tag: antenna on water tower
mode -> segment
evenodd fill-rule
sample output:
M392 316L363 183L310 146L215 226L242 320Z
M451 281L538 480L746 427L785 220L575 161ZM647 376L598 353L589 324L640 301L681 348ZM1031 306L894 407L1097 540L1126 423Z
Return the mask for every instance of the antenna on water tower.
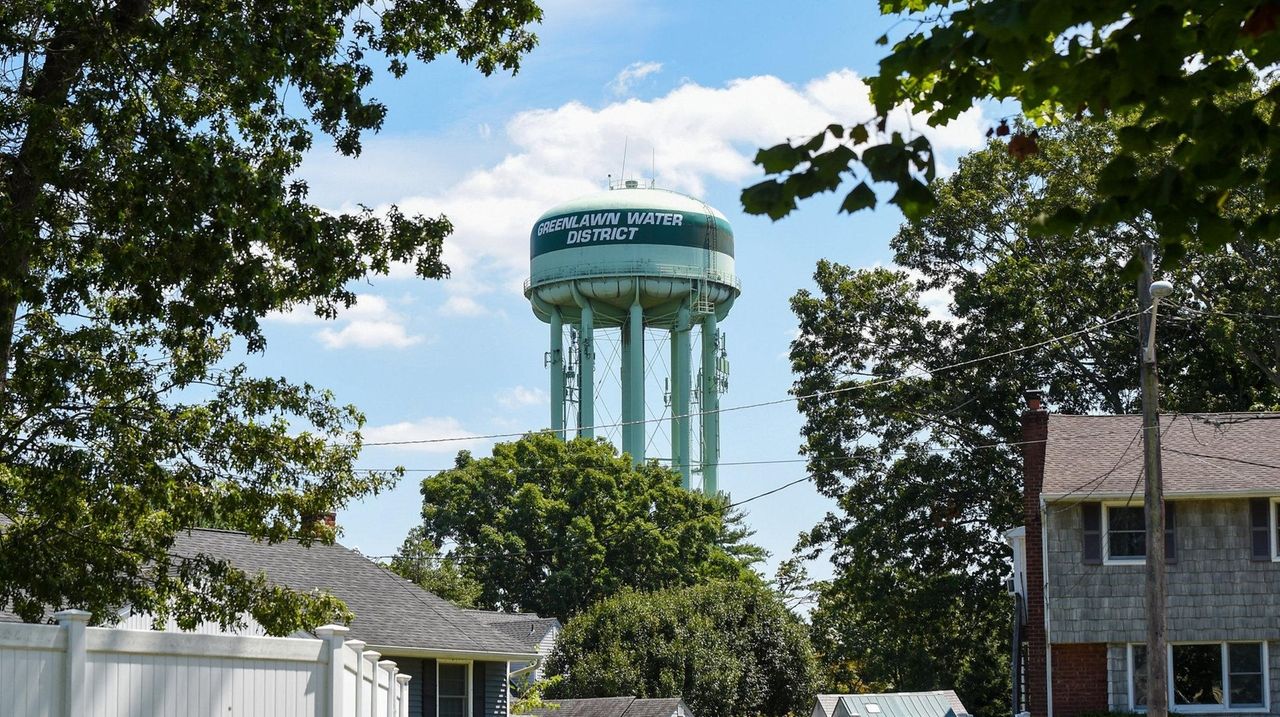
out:
M622 160L622 169L620 177L625 182L626 178L625 173L625 167L626 163L629 144L629 136L624 138L624 150Z

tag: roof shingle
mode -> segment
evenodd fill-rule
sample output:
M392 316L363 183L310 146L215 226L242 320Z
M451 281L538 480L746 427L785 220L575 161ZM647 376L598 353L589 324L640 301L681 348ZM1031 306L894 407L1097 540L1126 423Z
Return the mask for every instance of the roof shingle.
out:
M387 647L442 651L534 656L528 646L480 621L462 609L417 586L357 552L337 544L325 545L316 542L307 548L292 540L274 544L256 541L239 532L199 529L177 535L173 553L180 555L205 554L228 562L251 575L264 572L271 582L302 592L326 591L343 600L356 617L350 625L350 636L394 654Z
M1161 417L1162 470L1164 493L1168 498L1211 494L1268 495L1280 488L1280 413L1171 414ZM1049 415L1042 494L1048 499L1123 498L1143 494L1143 448L1141 415Z

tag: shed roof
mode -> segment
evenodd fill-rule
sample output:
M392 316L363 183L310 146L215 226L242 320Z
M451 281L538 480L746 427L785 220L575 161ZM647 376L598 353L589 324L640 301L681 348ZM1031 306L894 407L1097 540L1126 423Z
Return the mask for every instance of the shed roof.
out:
M1270 495L1280 490L1280 413L1170 414L1161 418L1162 470L1165 496L1173 498L1201 495ZM1095 499L1122 498L1144 494L1142 420L1140 415L1075 415L1049 414L1042 494L1047 500L1090 497Z
M939 691L840 695L837 710L838 714L860 717L958 717L969 714L954 691L946 690Z

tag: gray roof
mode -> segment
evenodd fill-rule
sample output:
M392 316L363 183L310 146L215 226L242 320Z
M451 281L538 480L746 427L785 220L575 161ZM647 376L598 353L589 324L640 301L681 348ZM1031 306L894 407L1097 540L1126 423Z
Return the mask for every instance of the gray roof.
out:
M626 696L576 699L549 700L547 707L529 710L529 714L541 717L672 717L676 714L680 717L693 717L692 713L680 698L638 698Z
M549 631L560 626L559 620L553 617L544 618L534 613L512 613L472 609L468 609L464 612L496 630L517 640L527 647L533 647L539 644Z
M836 705L841 695L835 694L819 694L816 698L816 702L815 709L812 714L816 717L831 717L834 713Z
M969 714L956 694L948 689L939 691L840 695L838 701L840 712L861 717L957 717Z
M534 654L525 644L481 622L462 609L404 579L357 552L338 545L313 544L308 548L292 540L274 544L256 541L239 532L199 529L177 535L173 553L180 555L204 554L226 561L249 574L265 573L271 582L302 592L325 591L343 600L355 616L349 637L383 649L383 653L396 654L389 647L421 651L459 652L530 656Z
M1161 417L1162 469L1165 496L1174 498L1208 494L1268 495L1280 492L1280 413L1221 413L1217 414L1167 415ZM1049 414L1043 492L1047 499L1125 498L1143 495L1143 448L1141 415L1108 415L1086 416Z

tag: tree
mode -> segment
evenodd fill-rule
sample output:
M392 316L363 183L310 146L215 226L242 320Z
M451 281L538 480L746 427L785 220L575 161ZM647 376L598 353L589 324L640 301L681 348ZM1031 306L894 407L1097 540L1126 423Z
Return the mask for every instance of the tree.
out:
M947 0L887 0L879 4L884 15L898 15L909 30L896 40L869 84L876 115L854 126L834 125L798 146L786 143L761 151L755 160L771 178L742 192L745 210L778 219L796 208L796 201L856 181L840 207L849 213L877 205L873 184L885 183L897 190L890 200L913 220L937 207L935 153L924 134L888 129L889 113L903 104L929 114L929 125L942 125L980 101L1007 101L1041 129L1073 120L1104 123L1120 115L1135 118L1116 138L1117 147L1099 171L1094 193L1083 203L1046 212L1034 225L1045 232L1098 229L1147 217L1169 263L1191 249L1213 251L1240 237L1254 242L1280 233L1280 164L1272 160L1280 146L1280 130L1271 119L1280 91L1274 80L1280 52L1280 4L1271 0L1148 2L1071 0L1033 3L1003 0L958 5ZM1012 131L1005 120L992 133L1008 138L1008 151L1019 158L1035 155L1039 134L1030 126ZM1234 214L1226 209L1239 193L1261 187L1254 214Z
M549 673L563 676L563 681L549 691L549 698L628 696L649 697L682 696L694 713L739 716L803 714L812 708L817 666L804 628L773 591L755 583L715 581L695 586L647 593L629 591L601 601L567 623L548 662Z
M1078 229L1046 241L1035 236L1037 217L1058 207L1090 204L1115 145L1110 124L1072 123L1042 131L1039 154L1023 159L1012 158L999 141L961 160L957 171L934 187L939 206L932 214L906 223L891 242L899 268L854 269L823 261L815 273L816 291L800 291L791 302L801 327L791 351L810 471L820 491L836 500L839 508L803 537L798 549L809 558L828 551L837 570L813 614L814 642L834 681L912 690L954 686L975 714L994 715L1007 709L1007 638L1011 609L1002 584L1009 567L1002 532L1022 523L1019 413L1024 389L1041 387L1052 410L1075 413L1137 410L1136 287L1121 278L1119 268L1153 229L1147 222L1121 223L1104 230ZM1190 257L1174 269L1161 268L1179 292L1161 308L1160 348L1167 411L1236 410L1280 405L1275 348L1280 346L1280 314L1280 274L1250 268L1273 265L1277 241L1239 239L1228 252ZM930 312L937 295L950 295L949 316Z
M418 585L429 592L465 608L476 608L482 587L478 582L464 574L455 562L441 556L437 546L425 538L422 527L418 526L411 530L389 565L390 569L402 577Z
M565 620L596 601L629 588L648 590L693 584L712 578L759 580L750 566L764 557L760 548L744 543L749 534L740 530L741 514L730 511L725 501L682 489L678 473L651 463L636 467L606 442L579 438L566 442L546 432L495 445L492 457L476 459L461 451L454 469L423 479L423 537L437 545L450 544L449 557L482 586L479 603L486 608L519 609Z
M395 474L356 474L362 416L315 387L253 376L234 360L233 345L260 352L266 344L258 322L266 314L303 305L328 318L355 299L347 283L406 261L424 278L444 277L439 248L450 227L444 218L405 217L398 211L329 213L307 202L307 185L293 176L317 132L331 138L338 152L354 157L365 132L379 129L387 108L368 94L375 59L402 76L413 58L424 62L450 52L484 72L514 68L535 40L525 28L540 15L530 0L425 3L414 0L251 3L240 0L119 0L114 2L13 0L0 4L0 523L0 601L31 621L64 606L87 608L101 621L127 605L191 625L203 618L233 624L244 610L278 634L342 615L340 602L278 590L211 557L171 555L175 532L213 522L268 540L334 538L314 517L386 485Z

